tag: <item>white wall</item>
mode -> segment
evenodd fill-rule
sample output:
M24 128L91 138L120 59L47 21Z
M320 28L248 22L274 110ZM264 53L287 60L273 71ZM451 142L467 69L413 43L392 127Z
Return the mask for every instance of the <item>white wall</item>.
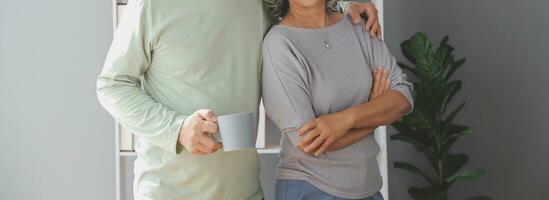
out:
M111 1L83 0L39 0L17 1L0 0L0 148L0 200L59 200L66 199L93 200L114 199L114 160L113 121L99 105L95 92L95 80L103 63L112 35Z

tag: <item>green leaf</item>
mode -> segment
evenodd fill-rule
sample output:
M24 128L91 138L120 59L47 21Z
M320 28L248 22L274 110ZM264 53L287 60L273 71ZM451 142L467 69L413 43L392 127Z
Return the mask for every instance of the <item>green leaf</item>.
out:
M398 132L398 133L390 136L391 140L395 140L404 142L409 143L415 146L418 151L426 151L429 149L431 140L429 139L427 135L430 131L425 131L422 127L418 127L414 120L418 120L411 116L406 118L401 121L398 121L391 124ZM408 125L413 123L413 126Z
M427 121L431 122L436 119L436 115L440 112L440 108L441 102L439 98L436 98L441 95L436 95L433 90L430 86L431 83L426 83L424 84L417 84L418 87L415 88L416 95L415 102L416 108L420 113L424 114L424 118L428 120Z
M464 167L468 160L468 156L464 154L447 154L445 158L443 172L443 178L445 179L455 175L460 169Z
M403 63L399 63L401 62L397 63L398 66L413 73L413 74L417 76L416 70L413 68Z
M402 132L407 132L407 133L411 132L411 129L405 122L401 121L397 121L391 124L397 131Z
M429 176L424 172L415 166L409 163L405 162L395 162L394 165L395 168L399 168L420 176L430 183L434 183L433 182Z
M413 82L415 90L413 96L415 104L415 110L408 115L403 117L401 121L393 124L399 133L392 135L390 139L406 142L412 144L427 157L431 165L436 169L441 170L440 174L430 171L422 171L412 164L400 162L394 163L395 167L405 170L437 183L422 187L412 187L408 191L414 199L423 200L438 200L447 199L446 192L455 181L462 180L477 180L484 174L484 170L477 170L461 171L468 161L468 156L464 154L451 154L450 149L461 136L472 134L472 128L453 123L457 116L465 107L465 103L460 104L450 112L446 113L448 107L462 88L462 82L458 80L452 80L452 76L465 63L465 59L456 60L454 47L449 44L449 38L445 36L436 49L432 49L432 44L425 33L417 33L401 43L401 49L404 56L412 65L398 63L402 68L411 72L418 78ZM483 200L486 196L478 196L475 200Z
M440 43L440 46L447 45L448 41L449 41L449 37L448 36L444 36Z
M473 197L466 199L467 200L492 200L492 198L484 195L480 196Z
M450 79L451 77L455 72L460 67L465 63L466 59L464 58L455 62L449 67L447 69L444 75L444 80L446 81Z
M453 121L459 112L463 109L466 104L464 101L463 103L462 103L455 109L449 114L445 121L445 127L448 127Z
M460 81L453 81L449 83L445 89L446 92L442 100L441 99L442 104L441 109L441 113L445 113L447 106L451 101L456 94L460 91L462 86L462 82Z
M411 136L411 134L399 133L395 134L390 136L391 140L401 141L404 142L409 143L415 146L418 150L423 151L427 150L428 147L424 144L416 137Z
M442 146L440 150L440 154L445 154L449 152L454 143L462 136L468 135L472 133L472 129L468 127L461 125L454 124L452 125L446 129L446 133L444 135L442 139Z
M441 191L434 188L433 185L429 185L431 186L421 187L422 188L416 187L411 187L408 189L408 193L409 193L411 197L417 200L438 200L442 199L442 196L446 196L444 191Z
M431 48L431 44L426 34L421 32L418 32L413 36L409 39L405 41L401 44L402 53L411 63L415 64L422 63L426 63L425 57L426 58L430 57L426 55L430 54L429 53Z
M417 200L424 200L433 199L431 187L425 187L421 188L415 187L410 187L408 191L411 197Z
M449 126L446 131L447 131L442 141L443 145L445 145L451 140L456 139L462 136L469 135L472 133L472 129L469 127L454 124Z
M485 171L482 169L478 169L476 170L468 170L460 172L457 174L453 176L447 178L446 181L450 182L457 181L464 181L479 180L479 178L485 174Z
M454 48L447 43L449 40L448 36L445 36L440 43L439 47L437 49L434 57L436 58L436 69L441 75L445 72L446 66L447 66L454 62L454 57L452 54Z

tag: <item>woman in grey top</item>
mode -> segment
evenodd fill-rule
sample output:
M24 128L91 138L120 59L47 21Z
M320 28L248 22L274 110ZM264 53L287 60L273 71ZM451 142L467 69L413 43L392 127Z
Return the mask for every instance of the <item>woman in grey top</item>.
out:
M327 9L327 0L280 0L278 4L268 4L274 1L266 1L271 13L279 14L281 18L280 22L272 28L265 38L263 45L263 56L264 62L262 92L267 115L271 118L283 133L281 144L280 161L277 173L276 199L383 199L379 193L382 183L376 159L379 148L371 133L376 127L394 122L412 109L412 87L383 42L373 38L359 25L354 25L349 17Z

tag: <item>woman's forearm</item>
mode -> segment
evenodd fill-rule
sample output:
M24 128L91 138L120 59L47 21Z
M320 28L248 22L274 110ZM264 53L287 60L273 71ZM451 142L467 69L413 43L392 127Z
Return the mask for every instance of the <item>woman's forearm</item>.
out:
M376 128L371 128L367 127L369 128L365 128L351 129L346 135L341 138L337 140L328 147L327 151L333 151L345 148L351 145L372 134L375 129Z
M346 115L348 119L352 125L352 128L358 128L375 127L392 123L398 120L410 110L412 106L408 100L399 92L394 90L391 90L386 92L382 95L375 99L366 103L347 109L342 114Z

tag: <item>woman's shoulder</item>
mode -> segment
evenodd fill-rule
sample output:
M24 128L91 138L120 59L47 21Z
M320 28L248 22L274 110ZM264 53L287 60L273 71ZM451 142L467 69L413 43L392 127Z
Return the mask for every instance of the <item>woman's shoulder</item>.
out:
M268 32L265 36L263 40L263 51L269 53L274 53L282 51L291 51L295 48L293 36L290 30L285 29L284 27L280 27L280 25L274 25Z
M280 25L274 25L268 32L265 36L263 42L268 44L273 43L289 42L291 38L293 38L291 33L290 30L286 29Z

